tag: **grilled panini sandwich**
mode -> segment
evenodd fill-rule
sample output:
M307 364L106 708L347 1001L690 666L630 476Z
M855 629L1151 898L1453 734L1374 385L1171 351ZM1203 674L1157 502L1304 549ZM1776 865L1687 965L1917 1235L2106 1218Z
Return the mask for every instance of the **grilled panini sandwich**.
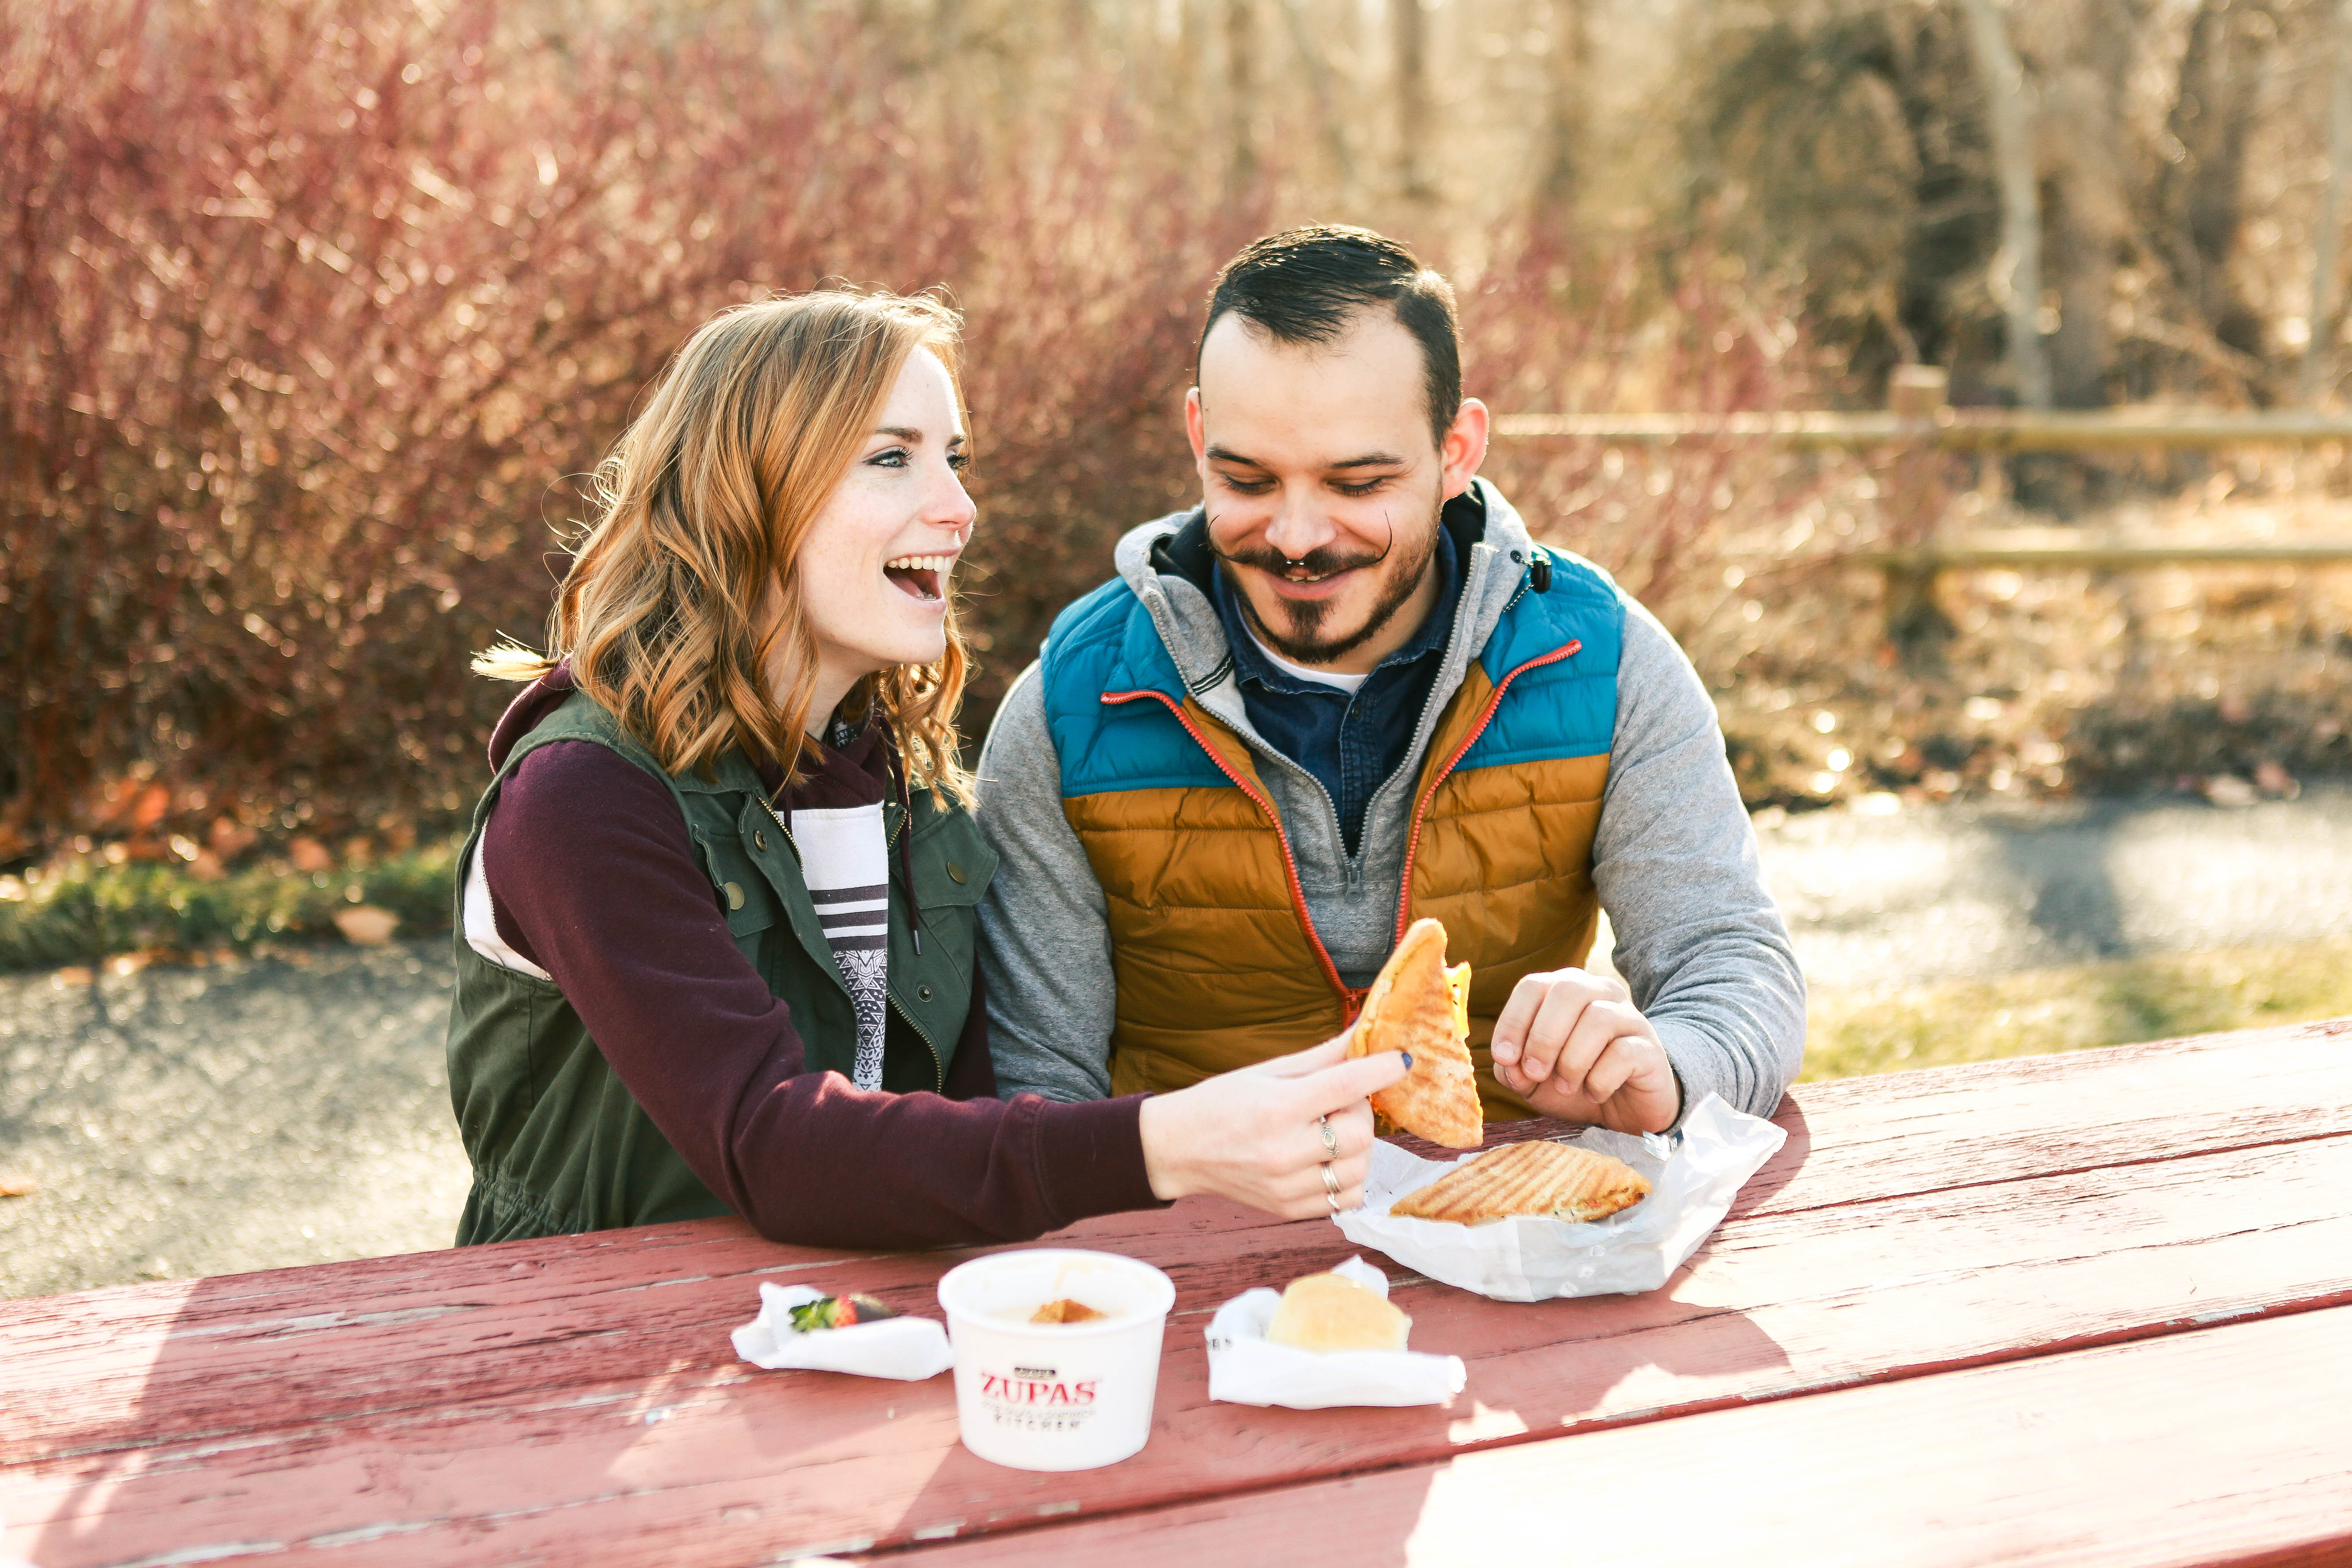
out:
M1601 1219L1638 1203L1651 1192L1651 1183L1626 1164L1610 1156L1559 1142L1532 1142L1508 1146L1473 1159L1428 1185L1395 1202L1389 1212L1394 1215L1476 1226L1516 1215L1545 1215L1580 1223Z
M1357 1058L1395 1049L1411 1053L1413 1063L1405 1079L1370 1097L1374 1109L1398 1127L1450 1148L1477 1148L1483 1140L1483 1113L1467 1045L1466 997L1471 967L1465 963L1450 971L1444 966L1445 931L1441 921L1427 918L1412 923L1375 979L1351 1032L1349 1057Z

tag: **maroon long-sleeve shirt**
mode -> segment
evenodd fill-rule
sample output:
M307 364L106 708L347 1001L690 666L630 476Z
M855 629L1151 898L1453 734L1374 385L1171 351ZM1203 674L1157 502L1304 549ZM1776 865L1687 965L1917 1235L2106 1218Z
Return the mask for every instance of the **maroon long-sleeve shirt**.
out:
M1024 1239L1091 1215L1154 1205L1139 1140L1139 1097L1066 1105L1032 1095L997 1100L980 981L941 1094L861 1091L837 1073L803 1071L803 1046L789 1012L734 944L709 879L695 860L680 811L664 784L607 747L565 741L533 751L511 774L484 830L480 854L501 942L553 978L624 1084L715 1195L772 1239L837 1247L907 1247ZM864 803L889 786L880 725L856 744L812 750L813 773L777 803L780 809ZM493 768L572 689L562 668L525 690L499 721L489 747Z

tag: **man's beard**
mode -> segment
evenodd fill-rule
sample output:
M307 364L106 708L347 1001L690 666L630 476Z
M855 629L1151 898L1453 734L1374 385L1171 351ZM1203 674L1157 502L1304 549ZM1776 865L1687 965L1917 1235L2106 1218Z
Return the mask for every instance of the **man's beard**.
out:
M1246 590L1235 584L1244 617L1265 646L1293 662L1308 666L1328 665L1359 647L1386 627L1419 587L1433 556L1440 521L1433 512L1431 526L1411 555L1398 556L1393 546L1380 554L1365 555L1327 546L1296 561L1266 547L1216 553L1229 563L1256 567L1276 577L1286 577L1291 570L1303 565L1312 578L1388 563L1374 604L1361 626L1335 633L1324 626L1335 607L1334 601L1278 599L1283 627L1269 625Z

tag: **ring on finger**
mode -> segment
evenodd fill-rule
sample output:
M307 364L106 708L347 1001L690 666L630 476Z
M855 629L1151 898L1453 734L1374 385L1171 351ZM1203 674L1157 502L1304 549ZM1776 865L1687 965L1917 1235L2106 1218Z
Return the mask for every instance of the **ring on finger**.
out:
M1324 1160L1327 1165L1337 1158L1339 1152L1337 1133L1329 1124L1327 1114L1318 1118L1324 1149Z
M1340 1212L1339 1196L1341 1189L1332 1167L1328 1163L1323 1166L1323 1172L1327 1199L1331 1214L1335 1218Z

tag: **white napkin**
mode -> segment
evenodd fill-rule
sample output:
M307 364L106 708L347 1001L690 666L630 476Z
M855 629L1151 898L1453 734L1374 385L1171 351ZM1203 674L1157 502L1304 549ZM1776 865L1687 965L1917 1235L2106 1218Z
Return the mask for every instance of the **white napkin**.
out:
M844 1328L801 1332L792 1327L789 1310L821 1299L827 1293L806 1286L781 1286L763 1282L758 1286L762 1306L757 1319L732 1331L732 1342L741 1359L763 1368L824 1370L914 1382L934 1376L952 1366L952 1355L944 1326L931 1319L896 1317Z
M1282 1299L1276 1290L1259 1287L1227 1301L1215 1313L1207 1333L1212 1400L1307 1409L1365 1405L1395 1406L1444 1404L1464 1387L1467 1373L1460 1358L1408 1352L1356 1351L1313 1352L1271 1342L1265 1337ZM1353 1257L1330 1271L1387 1297L1389 1282L1381 1271Z
M1643 1201L1601 1222L1580 1224L1549 1217L1517 1216L1477 1226L1391 1216L1391 1205L1464 1163L1423 1161L1385 1142L1374 1144L1364 1207L1335 1217L1349 1240L1377 1250L1431 1279L1501 1300L1526 1301L1614 1292L1636 1294L1662 1287L1720 1221L1739 1187L1780 1147L1787 1134L1777 1125L1733 1110L1711 1092L1672 1139L1591 1129L1568 1142L1621 1159L1653 1182L1653 1191Z

